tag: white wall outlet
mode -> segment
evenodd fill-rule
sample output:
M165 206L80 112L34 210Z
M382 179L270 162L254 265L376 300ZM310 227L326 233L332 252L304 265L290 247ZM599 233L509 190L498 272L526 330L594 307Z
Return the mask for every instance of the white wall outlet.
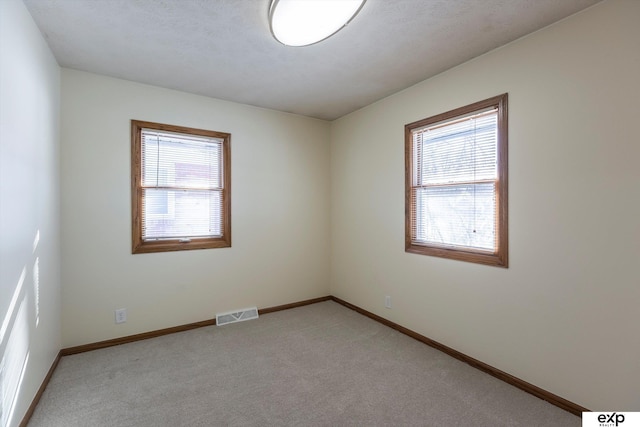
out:
M385 296L385 308L390 309L392 308L391 300L391 296L387 296L389 295Z
M116 324L125 323L127 319L127 315L126 308L122 308L120 309L116 309L115 312L115 322Z

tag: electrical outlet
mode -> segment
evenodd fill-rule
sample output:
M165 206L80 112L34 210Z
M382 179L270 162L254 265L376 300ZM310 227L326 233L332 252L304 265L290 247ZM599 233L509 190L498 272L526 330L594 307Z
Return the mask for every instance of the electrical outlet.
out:
M116 324L125 323L127 319L127 315L126 308L122 308L120 309L116 309L115 312L115 322Z
M387 296L389 295L385 296L385 308L390 309L392 308L391 300L391 296Z

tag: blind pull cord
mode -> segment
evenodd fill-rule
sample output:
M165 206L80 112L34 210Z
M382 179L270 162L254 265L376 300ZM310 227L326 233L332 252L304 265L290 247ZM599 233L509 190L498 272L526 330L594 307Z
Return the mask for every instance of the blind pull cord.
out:
M157 146L157 156L156 175L156 187L160 186L159 185L159 159L160 155L159 144L159 136L160 135L156 134Z

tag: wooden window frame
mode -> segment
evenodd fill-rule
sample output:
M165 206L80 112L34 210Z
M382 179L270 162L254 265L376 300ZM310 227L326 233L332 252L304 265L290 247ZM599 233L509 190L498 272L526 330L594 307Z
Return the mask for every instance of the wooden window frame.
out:
M405 252L433 256L507 268L508 264L508 93L497 96L440 114L405 125ZM413 221L411 205L411 198L413 166L412 146L413 142L413 130L473 113L492 107L497 107L497 134L498 142L497 153L498 159L496 187L496 244L497 248L494 252L459 246L454 247L442 245L413 243L412 228Z
M227 133L165 124L135 120L131 120L131 150L132 240L132 254L216 248L231 247L231 163L230 144L231 134ZM222 155L223 179L222 202L222 237L193 238L189 241L181 241L180 238L146 241L142 237L143 214L142 201L143 193L142 182L142 129L149 129L216 138L222 140L223 151Z

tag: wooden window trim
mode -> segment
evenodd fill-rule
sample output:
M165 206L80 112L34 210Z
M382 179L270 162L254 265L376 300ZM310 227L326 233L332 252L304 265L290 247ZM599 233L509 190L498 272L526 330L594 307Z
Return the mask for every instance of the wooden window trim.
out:
M508 93L500 95L418 121L405 125L405 252L439 257L507 268L508 264ZM413 165L412 146L412 134L413 130L491 107L497 107L498 151L498 178L496 182L496 214L497 248L496 252L468 249L454 248L430 244L426 245L412 244L412 230L411 194Z
M231 134L221 132L136 120L131 120L131 159L132 231L132 254L174 251L231 247L231 163L230 144ZM141 136L143 128L209 137L222 139L223 153L223 177L224 187L222 193L222 236L214 238L199 238L186 242L182 242L178 239L170 239L155 241L144 241L142 237L142 179L141 175L142 165L142 145Z

